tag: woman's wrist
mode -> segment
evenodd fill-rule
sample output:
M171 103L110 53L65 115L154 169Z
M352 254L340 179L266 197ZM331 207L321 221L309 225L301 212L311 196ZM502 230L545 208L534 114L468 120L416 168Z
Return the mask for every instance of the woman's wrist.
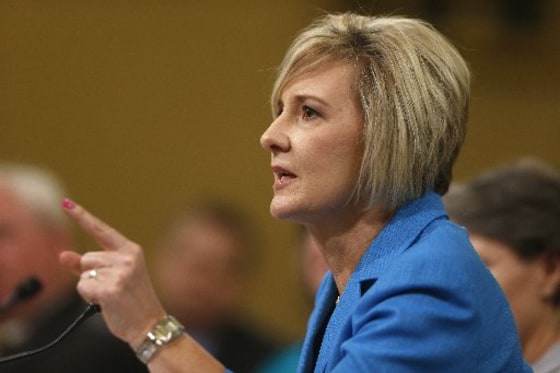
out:
M146 335L142 342L136 350L136 354L139 360L146 364L157 354L159 350L176 339L184 334L184 326L171 315L166 315L156 323L152 329L146 333Z
M154 316L149 318L144 322L144 326L142 328L138 329L133 333L130 334L134 336L132 338L128 339L128 343L131 348L135 351L137 351L146 338L148 334L158 323L161 319L162 320L167 314L163 311Z

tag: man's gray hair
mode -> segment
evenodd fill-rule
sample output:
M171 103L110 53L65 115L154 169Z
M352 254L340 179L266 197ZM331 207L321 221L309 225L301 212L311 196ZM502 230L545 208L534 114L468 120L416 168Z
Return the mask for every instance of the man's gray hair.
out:
M40 223L50 228L63 228L66 224L66 218L60 207L60 203L66 194L65 188L59 179L51 170L27 164L0 162L0 185L8 188L20 198L32 211L38 219Z

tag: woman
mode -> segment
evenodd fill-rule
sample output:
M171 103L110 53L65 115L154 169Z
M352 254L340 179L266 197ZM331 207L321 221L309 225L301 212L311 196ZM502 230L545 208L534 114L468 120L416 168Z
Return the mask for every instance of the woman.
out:
M533 159L523 159L518 162L491 170L468 182L452 188L445 200L451 218L467 228L473 245L502 287L510 303L519 332L524 357L532 366L536 373L560 372L560 171L540 161Z
M437 32L422 21L396 17L372 17L344 14L323 17L300 34L288 51L281 66L272 97L274 121L261 137L261 145L272 154L273 196L270 207L272 216L305 225L320 247L330 269L318 293L315 309L310 319L299 368L300 372L317 371L359 372L364 371L436 371L519 372L524 370L517 334L505 297L470 245L465 231L447 220L440 196L446 192L451 178L451 169L464 138L469 92L469 70L458 52ZM172 343L159 339L155 354L145 353L151 371L224 371L222 367L186 335L174 332L178 327L167 319L158 324L165 315L146 274L140 248L69 200L63 203L69 215L98 240L104 251L80 255L68 252L61 256L62 263L82 274L77 290L88 300L99 303L110 329L134 349L146 350L146 336L157 324L168 331Z

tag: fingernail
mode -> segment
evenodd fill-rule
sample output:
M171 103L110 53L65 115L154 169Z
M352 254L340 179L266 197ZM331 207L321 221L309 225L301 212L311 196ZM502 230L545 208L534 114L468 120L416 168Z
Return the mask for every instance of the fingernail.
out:
M64 208L69 210L74 208L75 207L75 203L70 199L69 198L65 198L62 202L62 205Z

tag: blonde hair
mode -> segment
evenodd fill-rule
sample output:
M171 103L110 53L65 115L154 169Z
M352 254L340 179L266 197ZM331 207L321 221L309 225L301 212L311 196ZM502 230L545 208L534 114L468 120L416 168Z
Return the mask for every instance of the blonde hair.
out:
M271 99L273 113L277 113L280 95L287 84L328 61L339 60L354 66L358 74L353 86L360 100L364 118L363 156L359 178L353 196L354 202L366 200L369 206L381 203L390 208L395 208L432 190L442 195L447 191L451 180L452 168L465 137L470 86L470 73L466 63L449 41L429 24L421 20L396 16L374 17L346 13L324 16L315 21L294 40L279 68Z

